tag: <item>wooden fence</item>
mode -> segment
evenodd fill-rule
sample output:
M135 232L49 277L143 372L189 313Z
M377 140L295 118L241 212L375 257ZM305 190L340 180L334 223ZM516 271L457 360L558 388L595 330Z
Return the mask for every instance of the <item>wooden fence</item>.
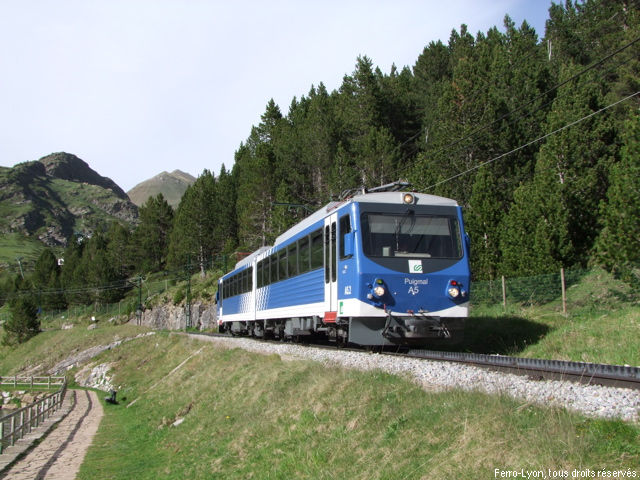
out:
M6 446L13 446L15 442L29 433L41 424L62 406L67 388L65 377L0 377L0 384L16 386L46 386L50 389L53 385L60 387L58 391L51 393L40 399L7 415L0 417L0 454Z
M48 390L52 387L62 387L66 382L66 378L63 376L40 376L42 377L34 376L29 377L23 376L12 376L8 377L4 376L0 376L0 386L4 385L16 387L23 386L33 389L35 387L47 387Z

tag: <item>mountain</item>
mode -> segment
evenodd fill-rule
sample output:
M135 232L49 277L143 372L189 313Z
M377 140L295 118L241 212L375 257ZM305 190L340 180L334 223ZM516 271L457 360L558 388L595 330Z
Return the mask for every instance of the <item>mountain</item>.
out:
M2 240L18 237L36 238L47 246L64 246L71 235L77 232L86 235L114 221L129 225L136 225L138 216L137 208L129 199L124 191L110 179L102 176L90 168L88 164L76 156L68 153L61 152L46 156L37 161L32 161L21 163L11 168L0 167L0 232Z
M189 174L175 169L173 172L169 173L165 171L152 178L138 184L127 193L132 202L138 206L142 205L147 201L149 197L154 197L161 192L165 199L173 208L177 207L187 187L195 182L196 178Z

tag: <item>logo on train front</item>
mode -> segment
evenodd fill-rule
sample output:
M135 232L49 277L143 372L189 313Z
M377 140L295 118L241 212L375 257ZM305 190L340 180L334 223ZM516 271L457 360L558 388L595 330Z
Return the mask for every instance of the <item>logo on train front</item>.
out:
M409 266L409 272L412 273L423 273L422 263L421 260L408 260Z

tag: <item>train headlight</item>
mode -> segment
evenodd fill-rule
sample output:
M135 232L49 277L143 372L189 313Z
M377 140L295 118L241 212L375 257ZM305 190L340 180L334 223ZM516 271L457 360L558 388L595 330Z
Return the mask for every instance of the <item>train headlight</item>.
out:
M463 292L461 289L462 285L458 282L455 280L451 280L448 284L446 291L447 295L452 299L456 299L462 295L463 296L465 295L461 292Z
M415 197L413 194L409 193L405 193L404 195L403 193L403 203L406 204L414 204L415 202Z
M380 298L381 298L385 295L386 291L383 280L380 278L376 278L374 282L372 290L375 297Z

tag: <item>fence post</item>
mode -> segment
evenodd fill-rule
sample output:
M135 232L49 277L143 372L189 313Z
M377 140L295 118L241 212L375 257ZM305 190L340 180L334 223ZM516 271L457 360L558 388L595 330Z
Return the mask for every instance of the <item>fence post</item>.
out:
M0 454L3 453L3 445L4 439L3 441L4 433L4 422L2 421L0 421Z
M504 275L501 277L502 281L502 288L503 302L503 306L506 310L506 283Z
M561 280L562 296L562 300L563 314L565 315L567 314L566 295L566 287L565 276L565 272L564 268L561 268Z

